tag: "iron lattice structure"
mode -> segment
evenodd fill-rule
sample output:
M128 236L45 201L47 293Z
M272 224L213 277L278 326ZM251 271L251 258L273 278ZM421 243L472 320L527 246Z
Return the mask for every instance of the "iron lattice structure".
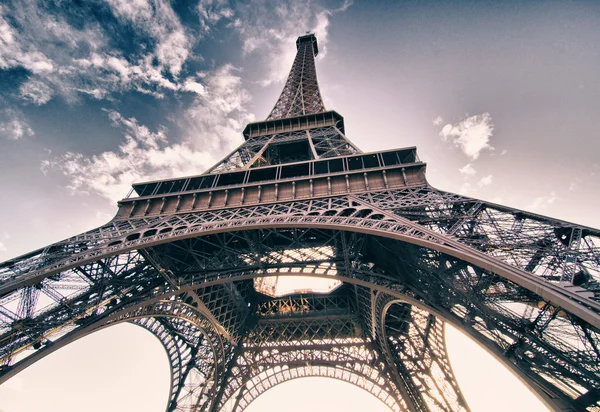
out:
M211 169L199 176L135 184L129 196L120 202L117 214L108 224L0 264L0 383L43 357L88 334L120 322L134 322L152 333L163 343L173 371L167 411L241 411L266 390L287 380L307 376L325 376L349 382L375 395L393 411L468 411L468 407L453 374L445 348L444 323L452 324L470 336L517 374L551 408L557 410L599 410L600 234L598 230L435 189L425 180L425 164L418 159L415 147L364 154L346 138L342 115L324 108L317 83L314 58L318 51L316 37L310 34L297 39L297 55L283 91L267 120L248 125L243 132L246 141ZM321 279L321 286L310 290L284 289L289 276Z

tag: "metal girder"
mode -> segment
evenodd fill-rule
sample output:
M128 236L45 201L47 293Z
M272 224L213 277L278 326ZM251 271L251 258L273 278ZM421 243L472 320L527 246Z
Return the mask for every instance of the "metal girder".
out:
M251 207L177 215L165 218L149 227L140 224L128 234L101 242L89 243L85 251L42 268L17 275L14 267L1 273L8 279L0 288L1 296L21 286L28 286L43 278L86 262L92 262L100 257L135 248L142 248L195 236L200 236L243 228L248 229L264 227L284 228L289 227L320 227L330 229L338 228L387 237L426 246L439 251L450 254L474 264L491 270L525 287L571 312L597 328L600 324L600 306L594 294L597 288L599 267L598 231L586 228L578 251L563 246L559 237L550 247L544 245L537 247L532 234L526 232L520 241L515 241L513 247L502 240L508 237L498 235L484 225L470 238L444 235L438 228L429 228L423 223L414 221L401 216L402 209L384 209L374 201L371 205L358 196L342 196L332 198L276 203ZM571 265L578 264L588 281L575 285L560 282L564 265L554 264L574 255L578 258ZM552 220L539 222L533 214L531 218L530 233L560 233L567 228L566 223ZM546 254L546 265L538 266L531 272L527 272L527 257L539 252L541 247ZM443 194L424 188L425 200L437 196L437 204L443 199ZM486 213L486 218L497 216L506 219L513 215L500 210L497 214ZM489 242L483 246L480 238L488 236ZM440 208L436 213L446 213L447 205ZM514 255L519 252L522 259L515 262ZM416 203L413 197L410 201L412 212ZM432 208L432 204L426 204L426 212ZM494 227L502 227L499 221ZM504 225L512 223L509 219Z
M267 118L268 120L293 117L307 114L324 112L325 108L320 93L319 85L318 84L314 59L316 52L316 39L314 35L309 35L313 37L297 44L298 50L289 75L285 85L281 94L273 109Z
M244 130L245 142L202 176L170 182L170 197L157 197L162 183L141 184L141 204L129 198L115 219L103 226L0 264L0 383L42 358L81 337L120 322L131 321L151 331L164 345L173 371L168 411L241 411L268 388L302 376L325 376L347 381L373 394L393 410L430 411L464 411L468 409L449 364L444 341L445 321L467 333L522 379L550 408L564 410L600 410L600 231L578 225L435 189L427 185L415 148L364 155L345 136L342 116L324 110L313 60L318 49L313 34L298 39L298 53L281 96L266 121L251 124ZM292 275L331 280L335 283L324 296L291 290L288 296L277 295L274 280ZM279 182L290 189L285 200L278 196ZM257 192L250 204L244 202L245 189ZM261 197L263 176L271 197ZM228 203L232 184L239 203ZM206 197L201 209L194 207L201 195ZM296 183L305 185L302 193L296 193Z
M294 268L306 268L314 276L332 276L314 271L324 264L331 268L331 257L320 263L311 255L298 255L295 261L290 261L284 250L296 250L317 244L335 250L335 276L347 283L378 285L389 291L399 291L421 301L481 341L496 348L533 384L564 399L583 396L579 389L598 385L597 359L598 331L549 303L540 306L543 301L539 296L499 276L455 258L432 250L385 238L362 235L350 243L343 232L320 230L285 230L266 229L251 237L242 236L243 232L225 232L206 242L196 242L197 248L173 243L173 248L184 248L191 257L173 268L178 274L179 289L172 289L168 282L152 268L149 285L147 294L140 293L139 299L152 299L156 296L173 297L187 301L192 291L198 296L214 296L214 301L204 300L206 307L227 308L221 300L223 286L236 280L276 274L299 274ZM285 319L263 319L245 333L246 339L261 337L277 346L278 339L288 342L295 336L300 340L314 337L339 339L363 335L382 343L381 316L377 314L378 306L368 303L368 315L343 315L336 301L345 302L347 308L358 308L357 304L335 293L322 299L318 306L306 298L290 297L270 300L262 294L258 300L246 281L242 281L239 295L256 305L262 314L272 316L276 313ZM111 293L101 305L89 298L89 292L67 301L29 321L29 333L39 330L38 335L22 337L22 330L15 321L4 342L12 342L9 348L20 342L31 349L40 338L51 340L56 330L48 320L70 307L86 306L82 313L110 314L112 306L121 304L123 293L116 290L128 273L141 267L149 267L138 254L127 272L126 258L113 258L114 263L122 261L120 270L114 265L110 272L123 274L104 286ZM205 260L198 267L198 258L190 255L209 254L220 250L219 259ZM253 251L255 255L272 257L259 265L252 259L239 259ZM260 250L251 242L242 243L242 239L260 239ZM285 334L279 335L273 321L281 328L286 325ZM63 275L64 281L73 283L73 275ZM102 316L96 315L82 322L98 321ZM224 310L225 318L232 317L235 312ZM354 302L361 302L361 293L355 293ZM105 279L106 275L95 274L91 278ZM325 312L315 313L316 306ZM178 255L168 252L174 260ZM438 369L445 371L443 362ZM92 266L86 270L94 274Z
M451 369L445 347L443 322L430 313L386 294L380 293L375 296L375 317L377 321L377 341L382 351L395 371L410 390L416 410L468 411L469 409Z

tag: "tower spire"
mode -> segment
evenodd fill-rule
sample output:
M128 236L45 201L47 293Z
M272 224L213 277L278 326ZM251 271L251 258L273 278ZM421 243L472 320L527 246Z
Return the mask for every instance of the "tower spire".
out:
M314 34L307 34L298 38L296 42L297 49L297 53L288 78L281 94L273 109L266 120L272 120L318 113L325 111L318 84L315 65L315 57L318 53L318 47L317 40Z
M372 393L394 411L427 412L466 412L470 411L452 371L445 344L444 322L449 321L505 363L550 409L563 411L598 410L600 380L600 230L434 189L428 183L415 147L363 153L346 138L342 115L323 108L315 73L316 38L311 33L297 39L298 53L282 94L267 120L246 125L243 144L202 175L134 184L131 195L119 202L118 214L105 225L0 264L0 384L50 353L95 331L128 320L151 331L165 347L172 373L167 412L243 411L252 401L273 386L298 377L322 376L343 380ZM295 276L302 285L286 283Z

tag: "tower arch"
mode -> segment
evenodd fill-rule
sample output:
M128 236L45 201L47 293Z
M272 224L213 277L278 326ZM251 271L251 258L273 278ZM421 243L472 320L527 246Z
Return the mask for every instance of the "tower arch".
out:
M417 156L416 147L364 153L347 139L342 115L324 108L313 63L318 47L315 36L308 33L297 40L297 56L281 96L267 120L246 125L243 143L202 175L134 184L132 194L119 202L118 213L108 224L0 264L0 382L72 340L114 323L135 321L161 337L175 372L167 411L201 410L216 411L240 389L241 401L250 402L241 388L254 388L263 381L260 369L273 359L281 380L292 366L308 370L284 354L293 354L328 370L333 363L349 373L344 350L350 343L370 353L368 360L357 356L349 363L377 371L377 379L369 372L360 372L410 411L468 410L446 358L440 319L459 327L499 358L528 383L551 407L565 411L597 407L600 396L600 230L438 190L425 180L426 165ZM322 295L308 290L281 297L256 290L252 279L302 275L339 280L343 284ZM329 345L327 356L320 346ZM197 370L197 379L187 379Z

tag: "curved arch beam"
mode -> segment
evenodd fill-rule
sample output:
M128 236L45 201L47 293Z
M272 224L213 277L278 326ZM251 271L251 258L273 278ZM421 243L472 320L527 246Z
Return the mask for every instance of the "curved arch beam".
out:
M399 353L391 348L386 322L389 309L396 304L406 304L405 301L380 293L377 297L376 310L378 311L377 318L378 325L377 329L378 341L386 357L400 375L399 364L407 366L408 378L416 383L422 398L430 409L433 405L435 409L450 411L466 411L470 410L457 384L449 364L444 342L435 341L437 328L444 326L439 324L439 320L428 311L424 311L419 308L410 306L406 319L402 319L403 326L407 328L405 343L414 348L415 344L420 344L421 348L416 348L419 352L416 359L411 359L411 350L407 349ZM421 382L423 376L419 376L419 364L429 359L429 365L421 365L429 369L435 364L444 375L444 379L437 380L432 377L433 385ZM415 309L425 313L419 315L428 317L424 321L425 325L419 325L415 316ZM436 349L442 352L441 354L433 353ZM398 354L403 358L398 362ZM425 372L425 376L432 376Z
M93 248L38 270L17 277L4 283L0 288L0 297L23 286L32 285L53 274L120 253L136 249L145 248L184 239L233 231L244 231L269 228L274 229L286 229L295 228L336 230L354 232L401 241L441 252L475 265L509 280L525 288L587 322L600 330L600 303L594 301L562 287L545 281L530 273L499 260L460 242L452 237L434 232L406 219L396 216L391 220L375 220L360 218L333 216L310 216L306 215L294 216L284 216L264 216L252 218L214 222L204 222L198 225L192 225L147 237L126 241L127 236L121 237L119 245ZM117 237L113 243L119 241Z
M382 285L374 284L372 274L369 274L369 280L363 280L358 277L337 276L314 274L310 276L330 279L334 279L379 291L426 311L464 331L476 342L505 366L544 402L550 409L560 409L569 406L564 401L550 396L547 390L529 377L512 362L508 360L503 350L491 341L483 337L479 331L475 330L473 326L463 321L450 312L446 311L442 308L436 308L406 294L403 289L397 290L393 289L392 278L381 277ZM12 366L9 371L5 372L0 379L0 383L15 375L40 359L73 341L93 332L100 323L96 323L85 327L63 337ZM178 290L164 293L146 301L145 305L151 305L165 299L170 299L179 294L205 287L226 283L236 280L246 280L273 275L268 273L264 274L247 273L238 276L221 278L217 276L201 284L194 284L184 285ZM279 276L297 276L297 273L278 273ZM139 318L148 317L148 313L139 313ZM126 321L132 318L124 318L119 321Z
M412 296L406 294L405 289L395 289L389 278L381 277L382 284L373 284L372 272L367 280L363 280L358 277L336 276L315 274L310 276L331 279L335 279L348 283L373 289L398 299L429 313L463 331L467 334L485 350L506 367L523 383L545 404L551 409L569 409L570 400L564 397L556 396L556 389L542 380L534 380L529 376L517 364L510 361L507 357L504 349L500 347L493 341L486 337L470 323L458 317L453 313L442 307L434 307ZM251 279L273 275L271 274L257 274L253 273L234 277L235 280ZM216 278L206 282L201 286L231 281L233 278ZM199 286L198 285L192 285L181 288L182 292ZM297 273L278 273L279 276L297 276ZM551 395L554 391L555 395Z
M406 410L406 404L391 382L377 351L365 341L324 342L316 341L298 346L266 346L250 340L245 342L239 354L237 364L232 368L230 376L226 384L227 390L218 406L219 410L226 406L230 410L237 411L242 410L254 399L271 387L286 380L304 376L331 376L350 382L370 392L391 408ZM324 375L324 368L336 368L337 372ZM294 374L299 368L307 368L304 375Z
M253 402L264 393L278 385L297 379L308 377L324 377L334 379L348 383L363 390L378 399L395 412L404 410L393 397L387 393L385 389L367 376L361 375L350 369L328 365L293 365L290 368L281 370L274 374L269 376L269 379L264 379L259 382L261 386L260 390L255 393L249 393L248 397L242 394L243 397L232 412L240 412L244 410ZM323 369L328 372L325 376L321 373ZM275 379L275 384L271 379ZM353 378L357 379L355 382Z
M209 363L207 370L211 375L203 378L212 383L210 390L214 389L225 367L224 343L212 324L199 312L194 307L181 302L169 300L158 300L154 299L143 304L131 305L93 323L79 328L66 334L55 341L11 366L9 370L0 376L0 384L9 379L36 362L73 342L91 334L111 326L126 322L131 322L145 328L159 338L171 363L172 357L166 342L153 330L143 321L151 318L170 318L191 324L204 337L210 349L210 358L203 361ZM180 389L174 385L184 385L186 376L172 377L168 410L177 410L177 398L180 394ZM206 388L199 388L204 392L198 395L198 399L193 399L196 404L202 396L205 402L211 402L214 397L209 393L205 393ZM202 360L199 354L194 353L194 359Z

